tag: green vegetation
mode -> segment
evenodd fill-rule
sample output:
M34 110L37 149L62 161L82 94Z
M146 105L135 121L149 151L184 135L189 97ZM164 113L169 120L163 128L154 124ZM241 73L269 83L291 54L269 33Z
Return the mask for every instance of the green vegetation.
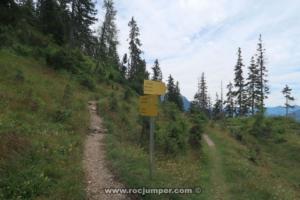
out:
M88 126L89 118L86 108L86 103L88 99L88 93L83 91L80 85L73 81L68 79L66 75L61 75L48 68L42 63L32 58L19 56L9 50L1 50L0 55L0 66L1 70L0 85L0 106L1 110L0 123L0 199L32 199L36 198L47 199L83 199L85 195L83 181L83 175L81 163L82 157L82 143L86 130Z
M228 84L227 100L223 101L223 87L213 106L210 98L204 72L199 80L198 89L189 111L185 112L178 82L169 74L166 94L163 99L159 99L159 115L155 120L155 166L154 177L150 179L148 170L149 166L149 118L140 116L138 110L138 96L143 94L143 79L149 79L150 75L146 68L146 62L142 55L142 44L138 24L133 16L129 23L129 51L120 62L117 47L118 43L116 21L116 12L113 0L105 0L103 7L105 16L98 35L93 35L90 26L95 20L95 6L91 0L65 1L38 0L35 8L31 0L17 2L13 0L5 0L0 5L0 191L0 199L85 199L85 180L82 165L83 142L89 126L89 115L87 107L88 100L98 100L98 114L104 118L104 125L107 130L106 145L108 164L120 180L127 188L203 188L202 193L184 194L148 194L136 198L150 199L300 199L299 187L300 175L299 170L300 162L298 154L300 150L300 124L288 118L288 109L292 107L289 103L294 100L287 85L283 92L286 99L286 118L269 118L264 116L265 100L269 92L266 77L265 52L260 35L256 56L252 57L248 72L248 78L244 78L242 52L239 47L234 82ZM163 76L158 59L155 59L151 80L161 81Z

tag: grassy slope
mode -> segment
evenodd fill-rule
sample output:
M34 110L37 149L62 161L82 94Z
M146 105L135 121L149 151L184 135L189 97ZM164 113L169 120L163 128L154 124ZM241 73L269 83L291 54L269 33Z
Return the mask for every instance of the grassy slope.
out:
M43 63L27 57L18 56L7 50L0 50L0 124L0 199L83 199L85 195L83 183L83 173L81 164L82 156L82 147L83 137L88 125L89 117L86 108L88 93L74 82L68 80L66 76L58 74L47 67ZM72 100L69 106L72 111L71 116L62 121L54 121L55 117L58 111L64 108L62 105L65 87L68 83L71 87L72 94ZM26 79L22 82L22 76Z
M291 132L286 133L283 137L287 139L287 143L277 144L270 142L272 141L259 142L256 144L261 150L257 163L254 163L248 159L251 153L251 151L249 147L240 143L231 137L226 131L216 128L212 128L209 130L211 138L216 142L217 149L222 157L222 166L230 196L234 199L284 199L291 200L300 198L299 185L299 169L300 163L296 152L299 152L299 135Z

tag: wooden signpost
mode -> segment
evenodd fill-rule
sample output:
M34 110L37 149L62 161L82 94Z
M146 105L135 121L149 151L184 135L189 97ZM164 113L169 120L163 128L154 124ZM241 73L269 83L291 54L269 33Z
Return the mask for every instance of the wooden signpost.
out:
M154 165L154 119L158 114L158 97L161 95L165 94L166 90L166 87L164 83L157 81L144 80L144 96L140 96L139 103L139 111L142 116L146 116L150 117L150 137L149 146L150 156L149 160L150 166L149 172L150 170L150 177L151 179L153 175Z

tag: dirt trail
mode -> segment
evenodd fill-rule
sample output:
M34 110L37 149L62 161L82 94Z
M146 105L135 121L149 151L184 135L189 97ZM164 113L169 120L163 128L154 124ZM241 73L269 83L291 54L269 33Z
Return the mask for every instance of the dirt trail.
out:
M207 134L205 134L203 135L204 139L208 145L208 146L213 147L215 147L215 144L214 143Z
M222 167L222 160L221 155L217 148L215 144L207 134L204 134L203 137L209 148L209 157L211 164L211 178L212 188L211 195L212 199L219 200L231 199L228 195L228 189L225 180L224 173Z
M97 115L97 111L96 102L92 101L89 104L89 109L91 120L90 128L90 132L86 139L84 153L84 170L85 168L87 187L86 185L87 199L90 200L124 200L129 198L125 195L117 194L105 194L104 188L124 188L124 186L115 180L113 175L106 165L104 144L105 130L102 126L102 122L101 118Z

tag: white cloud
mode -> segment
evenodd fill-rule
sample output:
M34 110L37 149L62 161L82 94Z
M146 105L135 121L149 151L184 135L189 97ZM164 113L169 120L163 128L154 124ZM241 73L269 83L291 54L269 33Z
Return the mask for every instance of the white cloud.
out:
M238 47L242 47L244 62L247 66L252 55L255 54L258 35L262 32L267 54L270 84L272 92L268 101L269 105L283 104L280 95L281 87L287 84L294 88L296 96L300 97L299 85L300 75L300 15L298 11L300 4L298 0L276 1L268 0L262 1L238 0L132 0L114 0L118 11L118 22L120 44L119 49L120 54L127 52L128 22L133 15L136 19L141 30L141 38L143 45L144 55L148 62L149 70L152 65L153 59L157 58L161 61L161 65L165 79L170 73L180 82L181 92L191 100L196 90L197 80L202 72L206 73L210 93L213 98L220 89L221 79L225 83L233 79L233 70L236 60L236 52ZM300 104L299 99L296 103Z

